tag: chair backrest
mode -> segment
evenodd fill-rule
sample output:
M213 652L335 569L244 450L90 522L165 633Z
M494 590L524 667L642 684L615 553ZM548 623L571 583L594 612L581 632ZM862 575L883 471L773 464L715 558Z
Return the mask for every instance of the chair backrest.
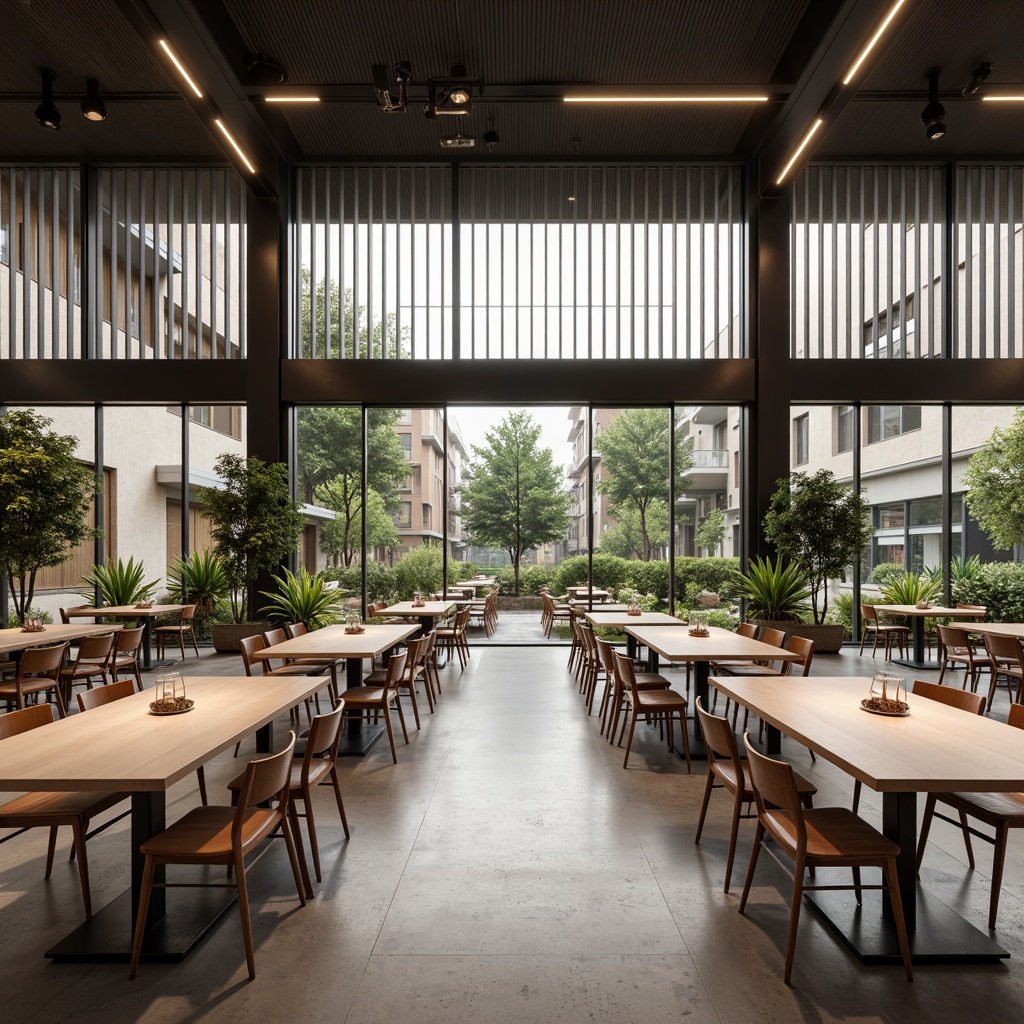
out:
M914 694L975 714L984 714L986 699L982 694L976 694L950 686L944 686L922 681L914 681L912 690Z
M735 765L739 765L739 754L734 735L728 719L710 714L703 707L701 698L698 698L695 705L701 730L711 763L719 759L732 761Z
M610 641L595 636L595 644L603 667L608 678L612 679L615 673L613 656L614 652L614 648Z
M814 650L814 641L794 635L790 637L788 647L789 651L798 655L800 660L793 662L786 662L783 671L786 676L792 674L793 668L798 665L802 666L802 676L809 676Z
M295 733L290 731L288 744L279 752L264 758L251 761L247 764L239 791L238 803L232 825L232 845L240 846L245 821L251 808L276 798L279 811L283 812L287 805L292 760L295 743Z
M423 637L425 643L421 655L421 660L424 664L430 658L435 655L436 635L436 630L432 630Z
M132 695L135 691L134 679L125 679L80 692L77 696L80 711L85 712L112 702Z
M1010 704L1007 720L1007 724L1016 728L1024 729L1024 705L1017 703Z
M594 661L599 657L596 646L596 635L592 627L585 622L581 621L579 626L580 630L581 638L585 646L587 654L589 660Z
M626 654L615 651L613 655L616 675L624 692L629 692L638 703L636 678L632 659Z
M196 604L187 604L181 609L180 621L183 625L191 623L195 616Z
M471 615L471 607L468 605L459 611L456 617L456 623L455 627L457 631L465 631Z
M406 671L403 678L406 683L411 683L415 679L418 669L422 664L428 642L425 635L408 640L406 650Z
M313 717L307 737L305 752L303 759L303 773L308 774L309 767L314 757L319 757L326 754L328 760L335 761L337 757L337 749L339 744L344 706L343 700L331 711Z
M290 639L304 635L308 632L306 625L303 622L287 623L284 628L288 638Z
M806 844L806 830L799 795L797 791L793 770L790 764L762 755L750 742L749 735L744 733L744 743L747 754L747 761L759 816L763 819L767 814L766 805L770 804L784 811L792 820L797 832L797 844L799 848Z
M65 608L61 607L59 610L61 621L64 625L70 625L71 623L70 617L67 612Z
M45 676L56 680L70 644L66 642L52 646L26 649L22 654L19 664L18 673L19 679L31 676Z
M404 651L392 655L388 662L387 671L384 685L386 690L394 689L404 673L408 657L408 652Z
M252 676L251 668L255 653L267 647L263 637L258 634L240 639L240 648L246 676ZM267 674L269 670L268 661L261 661L262 669L262 674Z
M1020 642L1017 637L986 633L983 636L987 651L993 660L1012 661L1023 669Z
M755 623L741 622L737 628L737 635L747 638L756 639L758 628Z
M861 613L866 623L877 623L878 618L878 614L872 604L861 604Z
M785 631L772 628L766 628L761 638L761 642L777 647L783 647L785 640Z
M279 627L266 631L262 635L266 646L270 647L286 641L288 637L284 629Z
M105 664L109 658L114 642L114 633L109 634L89 636L82 638L75 664L92 663Z
M47 724L51 724L56 718L52 704L36 704L0 715L0 740L23 733Z
M130 629L123 629L117 632L115 637L116 641L116 651L121 654L131 655L135 655L138 651L141 645L144 632L144 627L140 626Z
M966 631L963 627L949 626L938 624L937 629L941 645L945 648L963 648L966 650L972 648Z

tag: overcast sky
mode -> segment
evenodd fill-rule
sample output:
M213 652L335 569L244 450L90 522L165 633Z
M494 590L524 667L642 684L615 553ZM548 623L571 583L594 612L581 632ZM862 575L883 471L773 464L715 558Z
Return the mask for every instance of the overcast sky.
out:
M571 458L571 446L567 441L570 425L567 406L463 406L449 405L450 413L460 427L462 438L467 447L484 444L486 430L497 426L509 412L525 409L542 428L540 444L551 449L554 463L565 469Z

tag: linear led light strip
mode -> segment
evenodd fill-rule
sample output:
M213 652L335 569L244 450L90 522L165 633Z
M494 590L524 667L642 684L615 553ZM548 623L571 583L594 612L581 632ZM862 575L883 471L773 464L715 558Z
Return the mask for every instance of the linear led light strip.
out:
M567 103L641 103L645 104L658 103L735 103L768 102L769 97L765 95L711 95L690 94L686 95L615 95L593 96L564 96L563 101Z
M320 97L312 95L283 95L281 96L264 96L264 102L271 103L320 103Z
M906 0L897 0L888 13L876 31L857 58L842 81L844 86L849 84L864 61L868 56L903 4Z
M1014 94L992 95L990 94L981 96L982 101L995 102L1024 102L1024 94Z
M165 52L178 71L194 92L198 98L203 98L203 94L196 83L189 74L172 49L164 39L160 39L159 44Z
M220 118L216 118L215 123L233 148L246 167L252 174L256 174L256 170L245 153L236 141L228 129Z
M822 124L824 119L821 117L817 117L808 130L797 148L793 153L776 180L776 185L781 185L786 176L810 141Z

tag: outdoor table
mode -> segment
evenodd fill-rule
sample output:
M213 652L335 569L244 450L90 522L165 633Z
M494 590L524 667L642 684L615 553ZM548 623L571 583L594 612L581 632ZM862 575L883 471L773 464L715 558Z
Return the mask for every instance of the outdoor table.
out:
M964 627L968 632L982 634L987 633L997 635L1016 637L1024 640L1024 623L967 623Z
M143 625L142 651L143 655L143 669L148 670L153 667L151 648L153 621L157 616L181 611L185 606L181 604L155 605L148 608L140 608L133 606L124 606L96 607L84 606L67 609L65 614L70 618L78 617L139 619Z
M581 601L569 600L568 603L570 610L574 615L581 616L586 616L591 610L591 603L586 601ZM629 606L625 604L613 603L600 604L594 609L594 612L607 613L625 613Z
M602 605L591 612L583 612L584 616L593 627L606 627L624 629L631 626L682 626L687 624L673 616L660 612L643 612L639 615L628 615L628 606L620 611L617 606L611 608ZM636 637L627 632L627 652L630 658L635 657L637 649Z
M94 635L100 635L121 630L121 625L49 624L41 631L25 631L18 627L0 629L0 655L11 653L18 655L25 650L32 647L47 646Z
M917 886L915 863L917 847L917 793L1024 791L1024 734L1006 724L909 693L910 714L905 717L887 717L863 712L859 702L869 696L869 678L715 677L713 681L719 691L746 707L765 722L767 752L778 752L781 732L825 758L883 796L882 831L901 848L897 863L901 899L913 959L918 962L989 961L1010 956L1006 949ZM887 893L878 907L879 892L863 892L863 907L858 907L851 893L817 892L808 897L833 928L864 962L901 962ZM950 737L957 738L953 755Z
M126 792L131 794L131 887L48 951L45 955L58 962L128 962L141 887L144 858L138 851L142 842L166 828L166 792L171 786L238 741L257 733L257 751L272 751L272 723L277 716L304 701L324 683L321 678L292 676L255 679L243 677L187 677L187 696L196 702L192 712L160 717L149 713L152 691L142 692L0 741L0 791ZM147 933L141 958L151 961L180 962L237 898L233 890L154 889L147 919ZM157 868L157 881L163 881L164 868Z
M950 608L935 606L922 610L915 605L894 605L879 604L874 606L876 611L896 615L906 616L911 619L913 650L913 657L909 659L894 659L895 664L917 669L936 669L940 666L935 662L925 659L924 634L924 618L983 618L986 613L985 608Z
M588 597L594 600L598 603L602 603L611 596L607 590L599 589L591 589L584 585L580 586L571 586L566 588L567 594L574 595L575 600L586 601Z
M472 589L475 593L478 589L483 588L490 589L496 582L496 577L493 578L479 579L458 582L454 585L455 589Z
M401 602L375 612L375 617L390 617L411 619L416 618L424 635L430 631L435 624L435 620L447 618L452 609L456 607L455 599L446 600L426 601L420 606L415 606L411 601Z
M327 626L255 652L254 657L259 660L274 659L316 659L325 661L346 659L346 687L356 687L363 684L363 658L371 659L390 650L419 629L418 625L380 624L367 623L360 634L348 634L344 625ZM348 727L339 744L339 754L360 755L366 753L385 731L384 725L371 726L362 716L348 718Z
M693 667L693 691L695 699L701 698L703 708L709 709L709 667L711 662L742 661L799 661L799 656L791 651L745 637L720 627L709 627L709 637L692 637L687 629L660 625L656 626L625 626L626 632L634 636L637 641L648 648L648 669L653 672L658 672L660 656L671 662L691 663ZM692 729L690 744L691 759L707 757L696 714L691 713Z

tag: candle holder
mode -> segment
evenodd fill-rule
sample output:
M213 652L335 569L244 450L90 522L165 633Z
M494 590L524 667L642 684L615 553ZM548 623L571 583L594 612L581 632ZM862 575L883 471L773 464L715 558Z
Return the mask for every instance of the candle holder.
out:
M364 633L365 629L361 622L360 616L356 613L352 613L347 616L346 620L345 633L351 635L355 635Z
M708 627L708 613L700 611L692 611L689 615L689 620L690 624L689 635L695 637L706 638L710 636L710 631Z
M906 700L905 678L886 672L877 672L871 680L869 698L861 701L861 708L870 713L893 717L902 717L909 714L909 706Z
M184 681L180 674L174 673L157 677L154 690L155 700L150 703L150 709L153 714L160 715L168 715L179 714L192 710L195 702L186 697Z

